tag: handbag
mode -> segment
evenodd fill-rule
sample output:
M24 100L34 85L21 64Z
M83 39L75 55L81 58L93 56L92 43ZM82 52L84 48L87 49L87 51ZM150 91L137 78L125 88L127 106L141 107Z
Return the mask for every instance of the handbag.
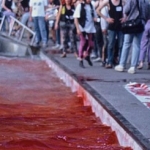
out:
M125 34L140 33L144 31L144 26L143 22L141 18L139 18L140 14L140 12L138 0L136 0L137 2L137 4L139 12L139 16L135 19L129 20L123 23L122 24L122 32Z

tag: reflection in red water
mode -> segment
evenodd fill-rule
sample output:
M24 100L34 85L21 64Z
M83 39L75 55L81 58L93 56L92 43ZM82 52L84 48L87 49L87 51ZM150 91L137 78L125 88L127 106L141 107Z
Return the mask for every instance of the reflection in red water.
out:
M100 120L94 116L92 112L90 107L86 107L82 104L81 100L76 97L76 95L71 93L69 88L66 88L62 82L56 77L44 62L36 60L6 59L1 58L0 61L0 130L0 150L71 150L131 150L131 148L124 148L119 146L117 138L114 132L111 131L110 127L101 124Z

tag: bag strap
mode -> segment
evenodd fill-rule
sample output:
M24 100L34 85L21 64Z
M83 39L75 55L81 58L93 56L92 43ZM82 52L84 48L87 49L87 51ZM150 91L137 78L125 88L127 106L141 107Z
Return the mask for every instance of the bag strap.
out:
M139 0L136 0L137 6L139 13L139 17L141 14L141 13L139 5ZM138 17L137 16L137 18L138 18Z

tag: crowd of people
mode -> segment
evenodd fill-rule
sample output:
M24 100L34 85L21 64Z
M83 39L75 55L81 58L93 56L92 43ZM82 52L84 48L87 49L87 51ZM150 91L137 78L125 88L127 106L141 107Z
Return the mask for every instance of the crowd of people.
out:
M19 20L25 25L33 29L36 33L35 46L38 46L42 44L44 48L48 46L48 40L52 40L56 45L50 48L60 50L62 54L61 57L63 58L67 57L67 53L71 52L75 54L75 56L79 62L79 67L85 68L84 64L84 60L87 61L90 66L93 66L93 62L100 62L101 66L105 67L107 69L113 68L117 71L124 71L129 53L130 50L132 50L131 57L131 63L127 73L135 74L136 69L142 69L144 65L145 57L147 56L148 69L150 69L150 4L149 0L59 0L1 0L2 15L5 15L9 24L11 29L11 20L10 16L16 17ZM137 18L141 18L144 28L143 30L136 33L122 33L122 23L128 20L136 19ZM15 30L19 31L19 26Z

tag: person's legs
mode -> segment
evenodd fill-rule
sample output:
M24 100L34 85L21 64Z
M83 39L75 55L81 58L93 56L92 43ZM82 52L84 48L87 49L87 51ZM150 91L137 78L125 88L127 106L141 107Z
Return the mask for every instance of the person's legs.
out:
M115 68L116 71L124 71L124 67L125 67L128 56L131 46L133 39L133 35L131 34L126 34L124 35L124 39L121 55L119 65L118 64Z
M94 60L92 61L100 61L102 56L102 52L103 42L103 37L101 27L99 23L97 23L96 26L96 32L94 36L95 37L94 42L94 50L96 47L97 52L96 50L97 58Z
M36 43L38 46L41 40L40 30L38 22L38 17L33 17L34 27L34 29L36 33Z
M113 51L115 43L116 31L108 30L108 47L107 51L108 57L108 65L105 67L110 68L112 67L113 59L114 56Z
M125 67L125 66L128 56L131 46L133 39L133 35L127 34L125 34L124 37L124 41L122 49L122 51L119 64L120 65L124 67Z
M56 31L56 38L57 44L61 45L59 44L61 44L60 39L60 29L59 27Z
M96 33L94 33L94 47L92 52L92 56L90 57L96 58L96 59L100 57L98 49L98 43L100 40L99 41L100 36L99 38L99 32L100 24L96 22L95 21L95 25ZM97 40L97 38L98 38L98 39Z
M69 33L70 37L71 47L71 51L75 53L76 55L77 56L78 56L77 47L76 34L74 32L75 27L74 24L70 24L70 28L69 26L70 30Z
M132 54L131 61L131 67L136 67L138 62L140 50L140 45L142 34L143 33L138 33L134 35L133 42Z
M21 23L25 25L27 25L28 19L29 21L30 13L29 12L25 12L22 16L21 19Z
M79 66L83 68L84 68L83 61L84 54L86 42L86 33L84 32L82 32L79 37L80 38L79 47L79 60L80 58Z
M120 62L121 53L124 39L124 35L120 30L118 33L117 31L118 43L118 59Z
M46 27L47 39L48 41L49 39L49 21L47 19L45 23Z
M146 53L148 50L148 63L150 63L150 52L149 54L150 48L150 43L149 45L150 41L150 20L146 23L145 28L145 29L142 36L140 48L140 55L139 59L140 63L138 67L138 69L141 69L143 67L143 63L145 59Z
M93 65L90 59L90 55L92 50L94 46L93 36L95 36L91 33L89 33L87 34L88 38L88 43L86 51L86 54L85 61L86 59L88 63L91 67Z
M140 49L140 45L142 34L143 33L136 33L138 34L134 34L133 43L132 51L131 60L131 66L128 70L128 73L134 74L136 70L135 71L139 58Z
M11 19L10 16L15 17L15 14L13 12L5 11L3 13L4 17L5 15L7 19L10 24Z
M102 55L102 66L105 66L106 62L107 54L107 46L108 42L107 35L107 31L105 30L102 31L103 33L102 37L103 35L103 42Z
M38 22L40 33L42 40L44 48L46 46L48 41L47 37L46 26L45 18L43 17L38 17Z
M12 20L10 16L15 17L15 14L13 12L5 11L4 10L3 15L7 17L6 18L9 24L9 31L11 29L14 21Z
M84 47L86 43L86 37L84 32L82 33L81 33L79 37L80 37L79 50L79 55L80 59L83 59Z

